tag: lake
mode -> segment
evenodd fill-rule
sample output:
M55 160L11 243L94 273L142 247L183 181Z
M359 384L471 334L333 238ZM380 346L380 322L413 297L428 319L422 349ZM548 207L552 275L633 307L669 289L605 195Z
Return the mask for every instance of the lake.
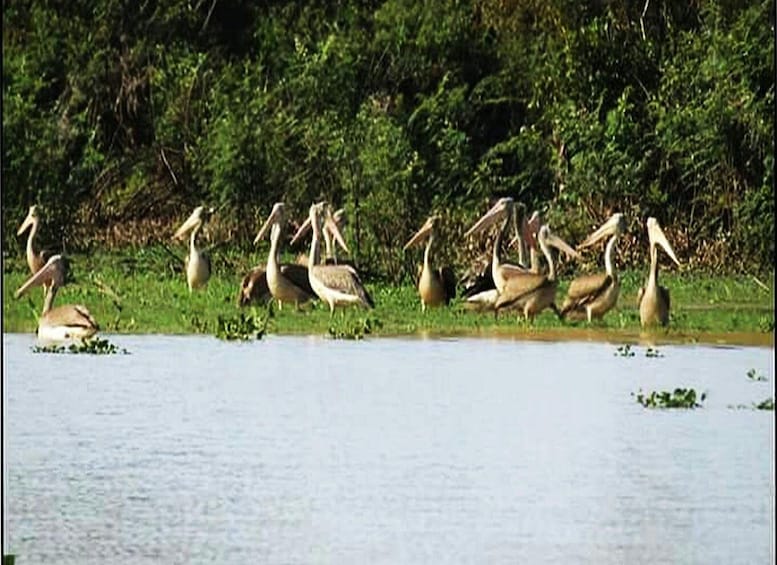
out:
M658 357L649 357L647 346L631 346L632 357L619 355L617 343L574 341L553 342L482 338L333 340L321 337L270 336L253 343L223 342L208 336L105 336L130 355L33 354L33 335L3 334L5 552L17 554L17 565L40 564L166 563L373 564L459 563L732 564L775 563L774 411L753 410L753 404L774 396L774 350L769 347L717 347L701 345L658 345ZM689 387L708 394L701 409L650 410L637 403L633 393ZM747 377L751 368L764 382Z

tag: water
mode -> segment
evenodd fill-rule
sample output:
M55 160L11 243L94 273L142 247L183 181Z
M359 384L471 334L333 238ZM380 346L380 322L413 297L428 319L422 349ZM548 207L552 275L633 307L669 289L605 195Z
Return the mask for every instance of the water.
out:
M774 396L773 349L752 347L660 346L661 358L645 358L645 348L636 346L634 358L616 356L617 344L466 339L434 340L381 339L353 342L307 337L269 337L259 343L225 343L210 337L108 336L132 354L101 356L34 354L32 335L3 335L5 394L5 551L17 554L19 564L188 563L352 564L479 563L700 563L775 563L774 412L735 408ZM671 389L680 386L708 392L702 410L647 410L635 402L632 392ZM769 381L751 382L746 373L752 367Z

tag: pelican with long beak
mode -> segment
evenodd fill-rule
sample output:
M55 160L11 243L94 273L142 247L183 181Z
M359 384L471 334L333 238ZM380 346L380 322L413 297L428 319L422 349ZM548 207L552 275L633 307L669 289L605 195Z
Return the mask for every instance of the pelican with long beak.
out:
M658 325L667 326L669 322L670 300L669 289L658 284L658 253L657 244L662 247L669 257L680 267L680 263L655 217L649 217L646 222L649 241L650 259L650 267L646 285L639 289L638 296L641 326L645 327Z
M430 260L430 251L435 237L435 223L439 220L439 216L435 215L429 217L420 229L405 245L403 249L404 251L426 239L426 245L424 253L424 260L417 287L421 300L422 313L429 307L434 307L449 303L454 298L456 282L454 274L450 267L432 268Z
M517 274L524 274L528 272L528 268L522 265L515 265L501 262L499 257L502 239L508 229L511 222L515 221L514 200L510 197L503 197L498 200L491 209L478 220L463 236L467 237L480 232L493 225L498 221L502 219L502 225L496 236L493 246L491 265L491 273L494 285L498 293L502 292L507 280Z
M531 251L531 256L534 257L536 233L540 226L539 214L535 212L529 221L522 217L520 231L518 227L516 210L519 205L515 205L513 199L509 197L503 197L465 233L465 237L482 231L493 225L502 217L503 223L494 240L489 272L482 275L470 286L461 293L468 307L473 307L479 310L494 309L499 292L508 278L534 271L528 266L525 255L527 246ZM515 235L510 244L518 243L519 257L519 264L515 265L501 262L499 256L503 236L508 230L512 221L515 231Z
M498 296L495 305L495 313L498 314L499 310L510 307L516 307L522 309L525 319L533 321L534 317L547 307L552 307L557 314L559 313L555 305L555 297L558 284L554 261L548 246L552 246L573 258L579 258L579 253L552 232L547 225L543 224L540 228L537 235L537 241L548 264L548 274L528 272L508 278Z
M591 234L579 245L578 249L590 247L609 235L604 256L605 272L581 276L574 279L570 284L566 298L561 310L561 316L569 316L574 319L586 318L589 323L595 318L601 318L616 305L619 295L621 284L614 267L613 256L616 243L620 236L625 232L627 227L625 218L622 213L615 213L604 224Z
M281 202L276 202L269 216L255 238L254 245L260 241L270 232L271 245L267 261L266 274L268 287L273 297L278 301L281 310L283 302L294 303L297 308L300 304L317 297L309 281L307 266L292 263L282 265L278 263L279 253L279 242L285 217L285 205Z
M330 318L334 313L334 309L338 305L358 304L367 308L374 308L374 303L355 269L348 265L327 265L319 264L320 258L320 241L326 204L321 202L311 205L309 213L310 224L313 232L308 264L308 274L310 285L318 297L330 306ZM332 235L347 252L347 247L336 225L334 225Z
M196 238L197 234L210 214L213 212L212 207L206 210L204 206L198 206L174 234L174 239L180 240L188 233L190 233L190 238L189 253L186 259L186 277L190 292L197 289L200 289L206 286L211 275L211 259L205 251L197 249L196 244Z
M40 220L36 204L29 208L28 214L18 230L16 235L21 235L29 228L29 232L26 245L26 258L31 274L37 273L46 263L53 254L46 250L36 251L34 247L34 240L39 228ZM42 283L45 294L49 285L46 281Z
M41 340L60 341L70 339L84 339L92 336L99 330L99 326L85 306L71 304L53 307L54 299L59 288L64 285L66 265L62 255L54 255L16 291L15 295L17 299L33 286L50 283L44 301L42 313L38 321L37 335Z
M342 235L338 237L333 236L335 231L342 234L342 229L345 223L345 212L342 208L332 213L331 207L325 203L325 218L323 221L322 235L324 239L326 254L324 260L324 264L338 264L338 260L336 254L337 247L339 247L348 253L348 249L344 242ZM300 226L290 242L291 246L295 245L311 228L311 220L309 216ZM347 260L345 264L351 264Z

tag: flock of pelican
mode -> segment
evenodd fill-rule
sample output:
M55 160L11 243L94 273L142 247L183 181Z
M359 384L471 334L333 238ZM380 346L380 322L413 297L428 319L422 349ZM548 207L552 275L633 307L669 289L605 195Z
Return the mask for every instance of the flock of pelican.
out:
M575 249L554 233L537 212L518 221L518 211L522 206L509 197L502 197L463 234L465 238L486 233L490 227L498 224L489 267L460 294L467 306L480 310L491 310L497 317L501 311L515 310L529 322L548 307L560 318L591 321L602 317L617 304L621 285L612 259L617 241L626 231L627 223L623 213L615 213ZM244 305L256 300L275 300L279 308L292 303L297 310L304 303L317 299L326 304L332 317L337 306L357 305L374 309L374 302L353 265L336 259L337 247L349 253L341 231L344 220L343 210L334 212L325 201L311 204L308 217L291 239L292 244L312 232L307 262L280 263L282 235L287 221L284 202L277 202L256 236L255 245L270 235L270 248L265 265L255 267L242 279L239 304ZM17 235L29 231L25 253L32 276L15 292L17 298L34 286L43 286L45 299L37 330L38 336L45 340L85 339L95 334L100 328L85 306L71 304L54 307L53 302L59 288L64 284L67 267L65 257L35 250L34 240L40 221L36 206L32 206ZM404 251L425 242L424 254L417 285L422 310L449 304L456 295L457 282L450 267L434 267L431 256L439 215L432 215L404 246ZM679 267L679 261L656 219L650 216L646 223L649 242L650 265L645 285L638 293L641 327L665 326L669 323L670 298L668 289L658 284L658 247L662 248ZM189 236L189 250L185 263L186 280L190 292L205 288L212 273L210 257L197 245L197 235L214 210L199 205L173 235L179 241ZM558 280L552 247L573 259L581 259L580 251L590 248L606 238L604 272L579 276L571 281L560 309L556 304ZM503 262L500 257L503 241L513 227L514 236L508 245L518 245L518 264ZM323 237L327 256L322 261L320 247Z

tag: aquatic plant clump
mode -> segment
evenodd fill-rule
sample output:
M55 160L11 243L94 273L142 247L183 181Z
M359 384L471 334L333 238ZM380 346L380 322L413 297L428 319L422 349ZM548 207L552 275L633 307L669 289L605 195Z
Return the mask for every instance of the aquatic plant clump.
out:
M751 369L747 372L747 376L750 381L755 382L765 382L768 380L764 375L757 373L755 369Z
M238 340L244 341L254 339L259 340L265 335L269 316L260 317L255 311L248 314L241 312L236 315L231 317L218 315L217 321L216 336L220 339L231 341Z
M702 407L702 403L706 397L706 393L701 393L697 403L697 394L695 390L691 388L676 388L673 392L665 391L653 391L646 395L640 390L636 395L632 392L632 396L636 396L636 401L646 408L683 408L690 409Z
M328 329L328 335L334 339L342 339L359 340L363 339L365 335L371 334L374 328L380 328L382 324L380 320L367 318L357 320L355 323L344 322L330 325Z
M95 337L84 340L80 342L75 342L68 345L60 345L54 344L43 346L34 346L31 350L35 353L61 353L84 354L92 354L96 355L103 354L130 354L127 350L109 342L108 340Z

